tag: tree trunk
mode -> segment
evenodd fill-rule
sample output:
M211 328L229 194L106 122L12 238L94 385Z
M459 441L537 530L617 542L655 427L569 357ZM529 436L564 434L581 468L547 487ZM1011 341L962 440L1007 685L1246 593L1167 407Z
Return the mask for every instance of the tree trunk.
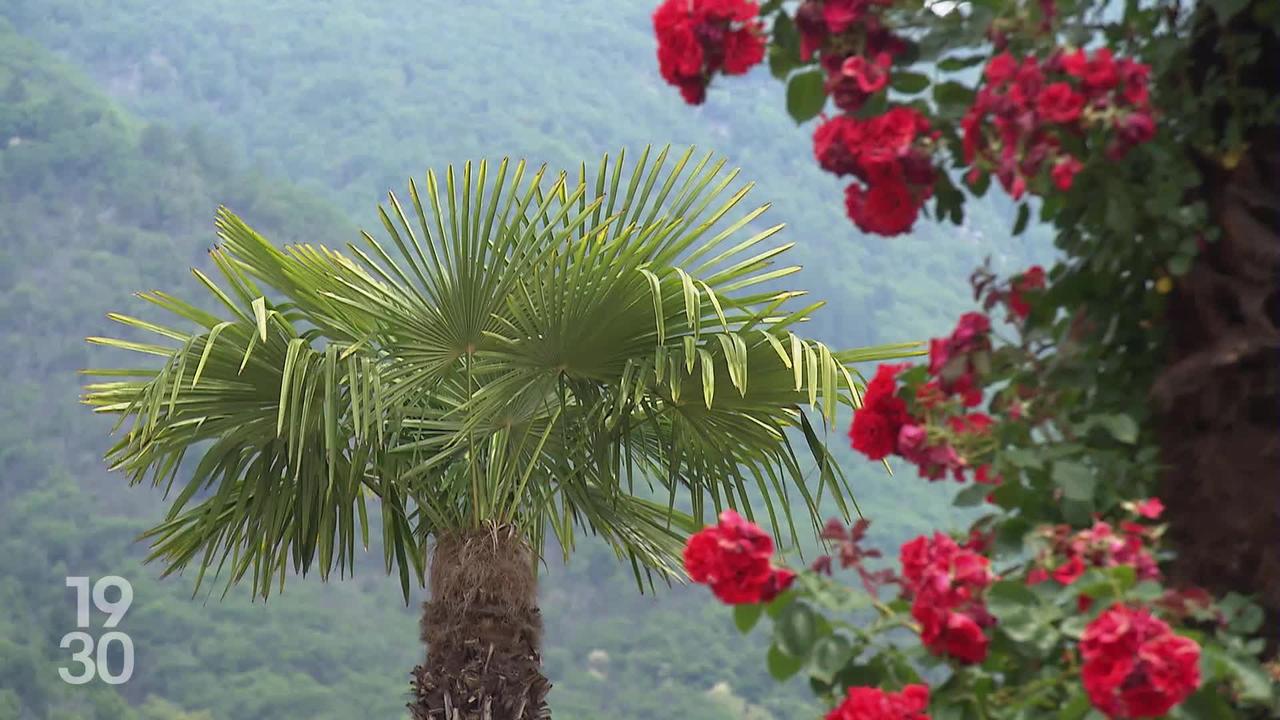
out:
M1178 554L1171 568L1174 581L1219 592L1234 591L1255 596L1268 612L1264 632L1274 654L1280 623L1280 125L1253 131L1245 155L1234 165L1204 158L1201 192L1220 237L1205 245L1189 273L1179 280L1168 305L1171 358L1152 389L1159 412L1164 466L1161 494L1167 505L1171 539ZM1264 30L1255 67L1236 68L1240 84L1280 94L1280 39ZM1196 84L1210 81L1209 67L1226 72L1216 54L1220 38L1244 30L1255 32L1244 10L1228 27L1213 27L1200 34Z
M533 554L525 541L513 527L498 527L451 534L437 538L431 562L429 584L431 599L422 606L421 637L427 647L426 662L414 669L412 687L415 697L409 707L413 720L535 720L551 717L545 700L550 687L540 668L541 617L537 605L537 588Z

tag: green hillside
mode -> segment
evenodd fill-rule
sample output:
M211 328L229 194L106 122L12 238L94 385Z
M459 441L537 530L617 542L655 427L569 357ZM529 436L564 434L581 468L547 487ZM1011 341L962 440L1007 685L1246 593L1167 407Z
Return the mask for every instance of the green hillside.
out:
M131 538L161 515L157 495L106 473L100 459L109 427L78 406L76 372L102 358L82 338L107 332L106 310L141 311L130 291L192 287L186 267L204 264L216 205L226 204L276 241L342 243L375 222L371 211L382 193L433 165L506 152L558 164L645 142L693 143L725 153L773 204L806 269L797 283L832 301L815 333L838 345L918 338L940 330L969 299L965 287L941 280L999 250L995 262L1015 268L1044 253L1044 241L1008 241L1006 209L980 205L966 228L924 227L913 237L890 241L860 237L841 215L838 186L812 163L806 136L782 113L781 88L765 78L713 95L706 107L692 111L662 85L653 66L647 2L538 4L523 0L496 9L465 5L397 11L337 0L326 15L297 0L260 5L243 0L148 2L141 0L0 0L0 338L6 350L0 432L0 617L0 718L392 718L401 716L409 669L417 658L416 615L382 573L377 547L354 579L330 584L300 581L266 605L249 603L242 592L191 599L191 578L159 579ZM587 543L566 569L550 557L542 593L553 708L560 719L708 718L797 716L802 688L780 688L767 679L760 645L738 637L724 611L697 587L639 597L629 574L604 548ZM63 685L55 671L66 659L57 640L75 624L72 597L62 578L110 573L131 579L137 599L124 624L139 651L135 679L120 687ZM886 475L844 453L862 504L887 546L945 512L947 488Z
M184 268L204 264L214 207L224 201L276 238L338 243L355 232L343 218L302 193L238 170L200 136L185 137L134 119L113 105L76 72L0 25L0 85L9 94L0 123L0 249L0 339L7 349L5 402L0 411L0 599L7 611L0 623L0 718L388 718L401 716L409 670L417 659L416 608L404 608L396 583L384 578L375 547L355 579L339 583L299 582L268 604L249 602L242 593L191 599L191 578L157 579L158 569L141 565L144 549L131 540L160 514L157 494L140 488L127 492L120 477L106 474L99 459L110 426L77 407L76 369L97 364L99 356L82 339L108 331L103 308L141 309L127 297L127 289L172 288L191 281ZM730 717L725 704L704 696L717 678L750 684L757 702L772 689L755 654L746 654L719 608L691 590L656 598L637 596L632 579L605 548L587 544L569 568L551 567L544 595L551 642L546 658L560 718ZM69 653L57 651L59 637L74 628L73 594L63 585L65 576L121 574L134 585L136 600L123 625L137 648L137 673L119 691L100 685L65 686L55 673Z
M714 91L705 106L690 109L658 76L649 16L654 0L612 2L511 0L498 4L453 3L404 9L352 0L335 0L320 6L301 0L176 0L158 5L150 0L3 0L0 12L26 34L88 69L98 84L142 116L178 127L200 127L274 174L331 198L361 224L376 224L373 208L378 199L424 169L478 157L511 154L564 167L609 151L652 143L694 144L722 153L758 185L759 197L774 201L774 216L788 224L806 273L800 283L834 302L814 334L846 345L916 338L933 331L969 297L960 279L989 253L999 265L1018 267L1048 242L1009 239L1012 214L1006 205L976 204L965 228L922 226L911 238L885 239L861 236L843 216L841 184L815 166L808 136L784 113L783 88L763 71Z

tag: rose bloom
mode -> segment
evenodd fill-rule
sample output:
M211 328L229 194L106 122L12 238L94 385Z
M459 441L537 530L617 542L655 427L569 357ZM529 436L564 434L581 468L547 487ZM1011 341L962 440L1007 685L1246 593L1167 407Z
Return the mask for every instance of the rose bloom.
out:
M888 180L876 183L866 190L854 182L846 190L846 211L851 220L864 232L887 236L893 236L909 231L918 217L919 205L903 180Z
M765 40L750 27L729 32L725 37L724 50L723 72L728 75L737 75L746 73L751 68L763 60L765 52Z
M820 166L826 171L839 175L853 174L858 169L858 158L854 149L859 143L858 139L861 128L860 123L848 116L842 115L825 121L816 128L813 138L814 155Z
M707 527L690 537L684 550L684 566L693 582L710 585L717 598L728 604L746 604L767 602L786 589L796 577L790 570L774 568L771 563L773 544L769 535L731 509L720 514L719 525Z
M1173 633L1167 624L1151 615L1148 610L1117 604L1104 612L1087 627L1079 645L1083 659L1082 672L1083 684L1090 701L1097 709L1111 717L1120 719L1160 717L1187 698L1200 684L1199 660L1201 648L1193 640Z
M852 56L846 60L842 66L842 75L853 77L862 93L871 94L883 89L888 83L889 79L888 71L891 64L891 58L888 53L880 52L872 61L860 55Z
M837 707L826 715L826 720L930 720L926 712L929 699L928 687L920 684L911 684L906 686L899 692L890 692L875 687L857 686L848 688L844 701Z
M1069 155L1065 155L1051 168L1051 178L1054 184L1059 190L1066 191L1072 187L1075 176L1083 167L1079 160Z
M1075 122L1079 118L1085 103L1085 97L1074 91L1068 83L1058 82L1049 85L1039 92L1036 102L1036 109L1039 115L1049 122L1066 124Z
M989 640L979 624L969 615L931 605L918 597L912 608L912 617L922 624L921 641L934 655L948 656L967 664L981 663L987 657Z

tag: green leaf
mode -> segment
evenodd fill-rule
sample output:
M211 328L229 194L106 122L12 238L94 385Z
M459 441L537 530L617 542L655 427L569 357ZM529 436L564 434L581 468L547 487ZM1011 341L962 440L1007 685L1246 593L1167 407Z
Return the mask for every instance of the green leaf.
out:
M1229 701L1220 693L1216 687L1206 686L1186 699L1183 703L1175 707L1171 717L1177 720L1234 720L1237 716Z
M842 690L854 686L878 686L885 682L889 673L883 654L873 656L867 664L848 664L840 670L835 678Z
M1086 595L1097 600L1114 600L1123 597L1136 583L1136 569L1130 565L1119 565L1107 568L1094 568L1087 571L1079 580L1063 589L1062 595L1073 603L1076 595Z
M1190 269L1194 260L1194 256L1186 253L1180 253L1175 255L1168 261L1167 266L1170 274L1176 277L1180 277L1186 274Z
M757 603L755 604L745 604L735 605L733 611L734 622L737 628L741 633L746 634L750 632L758 622L763 614L764 608L762 604Z
M1002 458L1018 468L1031 469L1038 469L1044 467L1044 459L1038 451L1032 448L1016 448L1003 452Z
M1016 580L994 582L988 590L987 601L989 611L998 618L1017 610L1028 608L1040 604L1039 599L1031 589L1026 586L1024 582Z
M772 41L768 47L768 62L771 73L778 79L785 79L790 72L803 64L799 51L799 37L791 19L786 13L780 13L775 20L772 31Z
M1059 461L1054 463L1052 473L1052 480L1062 490L1066 498L1079 501L1092 501L1096 486L1096 478L1091 470L1083 464L1073 461Z
M906 94L916 94L921 92L928 88L930 84L929 78L923 74L910 72L900 72L892 74L891 81L891 85L892 89L898 92Z
M970 56L957 56L944 59L938 63L938 69L945 72L954 72L972 67L981 64L987 59L987 55L972 55Z
M1089 713L1091 706L1087 696L1078 690L1072 693L1070 699L1062 707L1057 716L1057 720L1081 720Z
M1226 652L1216 645L1208 645L1203 647L1202 665L1208 677L1219 677L1225 674L1233 677L1238 687L1240 699L1251 702L1266 703L1274 699L1275 685L1266 670L1252 659L1241 659Z
M770 646L766 659L766 664L769 672L775 680L784 681L796 674L804 666L804 660L790 655L784 652L775 644Z
M957 507L970 507L980 505L992 491L991 486L979 484L974 484L963 489L957 493L953 501L953 505Z
M962 115L972 103L975 95L974 90L968 86L953 80L940 83L933 84L933 97L940 110L948 116L958 117Z
M764 605L764 609L767 615L772 619L776 621L789 606L796 597L796 593L795 594L794 590L783 593L768 603Z
M816 643L813 652L811 675L824 682L831 682L850 660L853 655L852 643L845 637L838 635L832 635L823 638Z
M1023 203L1019 207L1015 222L1011 233L1016 236L1022 234L1027 227L1030 216L1029 204Z
M806 658L811 651L818 636L817 619L813 610L803 603L797 602L789 606L775 624L775 632L776 644L787 654L801 659Z
M1063 635L1069 638L1077 640L1081 638L1090 621L1088 617L1084 615L1074 615L1069 617L1061 624L1060 629Z
M1236 615L1231 619L1228 627L1231 632L1246 635L1252 635L1260 629L1264 620L1264 613L1258 605L1250 603L1244 605Z
M817 116L822 110L826 101L823 72L819 68L799 73L791 77L787 84L786 97L787 110L797 124L801 124Z
M1130 416L1121 414L1097 416L1093 421L1102 427L1118 441L1127 444L1132 444L1136 442L1138 437L1138 425Z

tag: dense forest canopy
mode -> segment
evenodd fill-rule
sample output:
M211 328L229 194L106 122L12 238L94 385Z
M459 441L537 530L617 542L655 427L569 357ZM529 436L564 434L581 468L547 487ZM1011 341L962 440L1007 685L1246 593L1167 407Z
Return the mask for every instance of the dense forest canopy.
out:
M325 586L302 581L264 607L239 595L190 598L191 578L159 579L131 538L159 515L157 498L142 488L124 492L99 462L108 425L76 408L76 371L104 360L83 338L107 331L101 308L137 311L128 291L185 286L187 266L205 266L215 208L226 204L278 242L320 241L339 246L376 221L372 211L380 196L426 168L482 155L515 154L554 164L648 143L694 143L726 153L795 241L806 287L831 303L808 333L840 346L928 337L969 300L959 272L993 254L997 266L1022 267L1048 253L1043 234L1009 242L1010 209L995 202L974 206L963 229L926 225L891 244L858 236L828 201L829 181L808 159L807 141L784 113L775 84L750 79L693 116L654 77L647 1L608 6L578 1L551 14L534 2L404 13L344 0L320 14L304 3L174 2L157 12L152 3L4 0L0 12L0 332L8 352L3 372L9 400L0 407L0 598L10 611L0 623L0 718L399 717L416 620L374 558L353 580ZM701 596L678 589L642 597L609 552L589 544L564 568L550 555L542 604L552 639L545 657L558 718L786 717L803 693L769 684L758 653L745 653L727 618ZM138 674L125 686L72 688L57 681L57 639L73 624L65 575L128 576L138 599L126 623L138 649ZM947 512L945 496L917 483L901 484L843 452L861 505L889 543Z

